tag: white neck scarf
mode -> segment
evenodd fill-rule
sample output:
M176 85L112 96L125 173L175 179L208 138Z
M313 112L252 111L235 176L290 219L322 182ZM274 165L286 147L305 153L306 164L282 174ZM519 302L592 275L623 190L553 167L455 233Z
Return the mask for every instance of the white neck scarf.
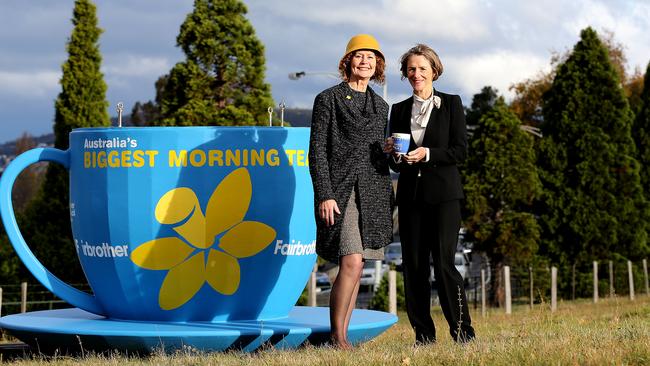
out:
M441 97L434 95L433 90L430 97L426 99L423 99L418 96L414 94L414 101L420 103L421 103L420 108L418 113L414 115L414 119L417 124L423 128L426 128L431 114L432 108L434 107L438 109L441 105Z

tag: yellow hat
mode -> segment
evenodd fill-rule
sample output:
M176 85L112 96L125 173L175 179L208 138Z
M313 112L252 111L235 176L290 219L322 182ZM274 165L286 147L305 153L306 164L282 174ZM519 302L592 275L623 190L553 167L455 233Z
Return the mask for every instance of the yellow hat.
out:
M378 41L372 36L368 34L359 34L352 37L348 43L346 49L345 54L342 56L344 57L350 53L359 50L371 50L376 52L381 58L385 60L384 56L380 49Z

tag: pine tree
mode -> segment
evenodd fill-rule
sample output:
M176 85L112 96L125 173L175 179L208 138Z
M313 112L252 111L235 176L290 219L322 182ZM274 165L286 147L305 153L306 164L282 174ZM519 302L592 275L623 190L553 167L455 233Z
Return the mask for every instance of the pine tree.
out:
M490 86L484 86L479 94L475 94L473 97L471 107L466 109L466 124L470 129L478 125L479 121L483 114L492 109L498 98L498 90Z
M264 82L265 68L264 47L255 34L254 29L245 16L247 9L240 0L195 0L193 12L188 15L182 25L176 42L186 55L186 60L175 65L169 74L160 78L157 87L157 99L162 118L152 123L158 125L247 125L264 124L267 119L267 108L273 104L269 85Z
M648 218L648 206L644 198L639 176L639 164L635 158L635 146L631 136L632 116L617 73L610 60L607 49L592 28L581 31L581 38L565 62L560 65L551 87L544 95L541 152L539 162L544 190L539 212L543 229L542 252L561 265L590 262L596 259L611 259L616 253L629 258L635 258L648 253L646 229Z
M486 253L497 272L506 264L519 265L530 263L537 251L540 230L532 211L532 203L541 193L541 185L536 168L533 136L521 129L521 122L517 117L505 104L502 98L498 98L493 107L482 116L472 138L465 177L466 205L467 217L464 221L466 229L466 238L474 243L474 250ZM493 302L497 302L503 284L498 280L491 295Z
M643 80L643 89L639 103L640 107L633 128L633 135L635 139L637 150L637 158L641 166L640 176L641 184L645 189L645 197L650 197L650 63L649 63Z
M96 7L90 0L75 0L72 22L74 26L71 36L67 44L68 58L62 66L63 73L60 82L62 89L55 103L55 148L66 150L69 146L69 134L73 128L111 125L107 109L108 104L105 98L106 86L100 68L102 59L98 42L102 30L97 26ZM21 220L21 228L26 240L36 255L50 270L63 279L78 283L85 281L73 244L68 206L69 196L69 187L68 174L65 168L58 164L49 164L43 186L36 198L27 207Z

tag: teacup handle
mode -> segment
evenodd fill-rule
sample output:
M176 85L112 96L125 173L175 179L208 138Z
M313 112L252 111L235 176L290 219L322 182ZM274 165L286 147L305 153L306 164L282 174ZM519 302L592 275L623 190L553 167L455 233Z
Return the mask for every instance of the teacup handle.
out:
M72 305L87 311L100 315L105 315L103 308L94 296L74 288L61 280L45 268L41 262L37 259L26 243L18 227L12 203L12 190L14 183L20 172L32 164L43 161L55 162L61 164L68 170L70 165L70 150L64 151L52 148L36 148L23 153L10 163L0 179L0 213L6 231L13 246L23 263L41 284L57 296Z

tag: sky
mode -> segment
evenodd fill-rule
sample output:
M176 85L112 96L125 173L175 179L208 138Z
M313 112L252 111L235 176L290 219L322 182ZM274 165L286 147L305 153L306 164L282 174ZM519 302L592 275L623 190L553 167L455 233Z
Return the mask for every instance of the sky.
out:
M282 101L291 108L311 108L315 94L339 82L330 75L335 72L350 37L360 33L370 33L378 39L387 62L387 97L389 104L405 99L411 92L407 81L400 78L398 61L401 54L417 43L427 44L438 52L445 71L434 85L440 91L460 95L465 105L470 105L472 96L488 85L495 87L506 99L513 98L509 86L549 70L552 53L569 51L579 39L580 30L590 25L600 34L613 31L615 41L623 45L629 73L638 68L644 72L650 60L650 0L547 0L543 1L495 0L243 0L249 10L247 16L265 47L267 65L266 80L270 84L276 105ZM28 0L0 0L0 143L15 139L26 132L34 136L52 132L55 100L60 90L61 65L67 58L66 45L72 29L71 19L74 1ZM192 0L95 0L99 25L104 31L99 42L103 57L102 70L108 89L109 114L116 116L116 104L122 101L128 114L136 101L147 102L155 97L154 82L184 58L184 53L175 45L180 26L193 7ZM306 76L297 80L289 80L288 73L306 71ZM375 90L382 94L383 88L374 86Z

